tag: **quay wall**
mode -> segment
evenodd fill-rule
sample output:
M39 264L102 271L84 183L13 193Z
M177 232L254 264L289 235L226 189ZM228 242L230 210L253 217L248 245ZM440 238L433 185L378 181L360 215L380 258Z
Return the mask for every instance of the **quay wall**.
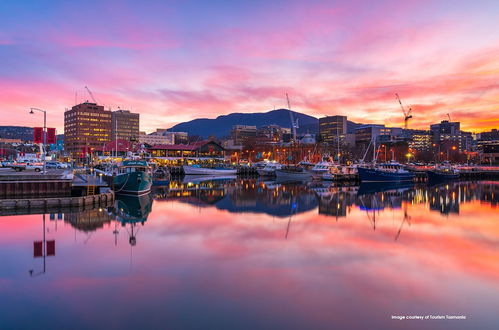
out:
M56 196L71 196L72 179L66 178L60 175L45 175L14 174L10 175L0 175L0 199L13 198Z
M70 208L101 207L111 206L114 202L115 195L113 191L109 191L109 192L93 195L77 197L64 197L42 198L12 199L0 199L0 215L11 214L25 214L41 212L54 212L57 210Z

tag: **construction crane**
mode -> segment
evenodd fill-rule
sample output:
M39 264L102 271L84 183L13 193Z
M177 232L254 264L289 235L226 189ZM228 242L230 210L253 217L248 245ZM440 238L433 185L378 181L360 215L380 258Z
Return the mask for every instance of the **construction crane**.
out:
M295 123L290 105L290 102L289 97L287 92L286 95L286 96L289 113L290 114L291 126L293 137L293 141L296 142L297 133L296 129L298 128L298 118Z
M85 86L85 88L88 92L91 98L96 105L97 103L97 102L93 94L87 86Z
M404 126L406 130L408 127L408 121L412 118L411 111L412 113L412 108L409 108L409 110L406 110L403 105L399 96L398 93L395 93L397 99L400 105L404 115Z
M449 121L450 122L451 122L451 118L449 113L447 113L447 114Z

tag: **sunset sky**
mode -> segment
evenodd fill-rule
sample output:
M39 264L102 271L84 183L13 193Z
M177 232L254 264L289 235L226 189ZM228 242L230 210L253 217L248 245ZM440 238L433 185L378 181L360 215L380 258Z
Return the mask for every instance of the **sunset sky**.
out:
M48 110L48 126L55 126L62 133L64 109L75 105L75 91L79 102L90 99L83 86L89 86L99 103L117 110L117 106L141 113L141 129L148 132L200 117L212 118L233 112L261 112L286 106L284 93L289 92L292 109L315 116L342 114L357 122L367 122L401 126L404 119L394 93L399 93L404 104L413 108L412 128L428 128L429 124L446 119L449 112L452 119L461 122L462 129L477 132L499 127L499 1L400 1L182 1L23 1L5 0L0 3L0 125L40 126L41 117L27 114L30 106Z

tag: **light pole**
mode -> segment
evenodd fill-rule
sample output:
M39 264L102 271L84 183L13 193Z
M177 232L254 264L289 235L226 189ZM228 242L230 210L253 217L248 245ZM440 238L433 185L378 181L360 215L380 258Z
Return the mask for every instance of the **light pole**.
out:
M43 163L43 174L46 174L46 111L41 109L35 108L30 108L30 114L34 114L34 111L38 111L43 112L44 116L43 136L43 149L42 147L43 155L43 159L42 157Z

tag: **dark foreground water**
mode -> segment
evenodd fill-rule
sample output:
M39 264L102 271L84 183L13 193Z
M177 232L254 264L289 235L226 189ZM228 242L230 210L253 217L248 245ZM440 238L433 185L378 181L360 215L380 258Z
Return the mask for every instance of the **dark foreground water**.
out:
M499 281L499 182L464 183L409 187L369 186L336 188L319 185L286 184L240 179L221 182L204 182L197 180L174 182L167 188L156 189L153 197L121 198L112 208L49 215L0 216L0 329L147 329L345 329L499 329ZM465 320L424 320L428 316L466 316ZM424 319L407 319L416 316Z

